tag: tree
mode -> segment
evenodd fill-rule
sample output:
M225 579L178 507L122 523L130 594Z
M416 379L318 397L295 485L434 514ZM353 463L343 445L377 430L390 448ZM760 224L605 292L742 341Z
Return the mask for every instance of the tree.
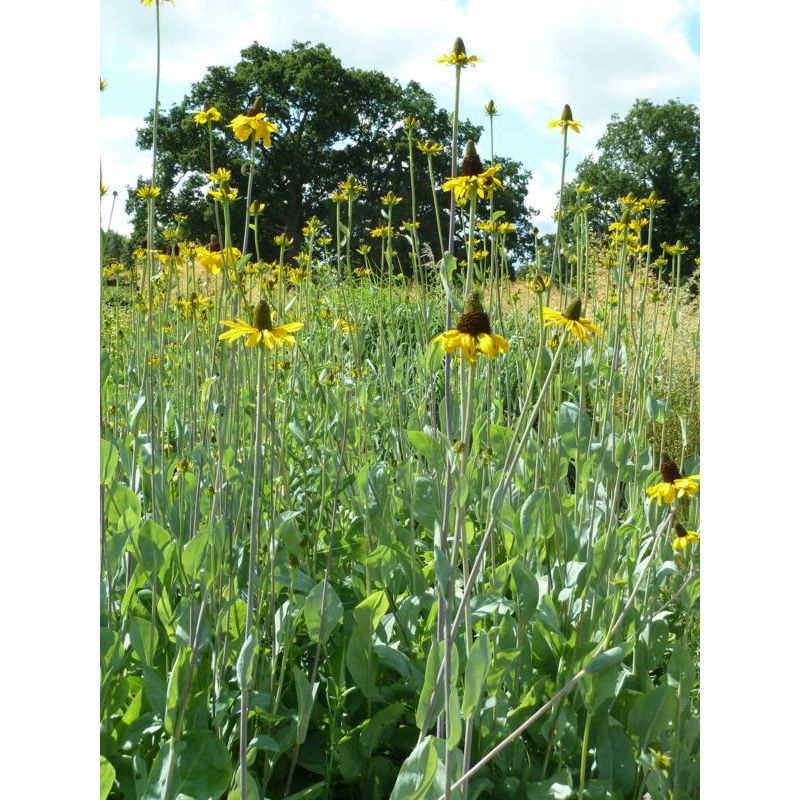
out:
M658 254L658 247L663 241L672 244L679 239L689 246L689 251L683 260L684 268L689 270L700 250L700 182L699 113L696 107L673 100L660 106L642 99L636 101L624 119L615 114L597 144L599 154L596 160L590 155L577 166L575 180L564 188L565 207L575 201L575 189L582 181L595 188L588 196L594 210L590 220L596 233L604 233L620 211L615 200L631 192L638 197L646 197L653 191L667 203L657 211L653 231L654 255Z
M402 120L411 114L420 121L415 137L449 143L451 118L419 84L413 81L404 86L380 72L345 68L327 46L296 43L281 53L254 43L242 52L242 59L233 69L214 65L181 102L160 113L157 182L163 191L156 205L158 219L165 225L176 211L188 215L184 227L189 238L206 241L216 229L212 203L205 196L209 166L207 129L195 125L191 115L208 101L219 109L225 122L241 112L259 95L267 117L281 128L270 149L257 145L253 198L267 204L259 223L259 246L263 258L274 255L273 235L286 231L299 244L303 222L315 214L334 232L335 211L328 195L351 173L367 188L356 204L354 227L355 242L368 241L368 230L381 221L381 196L391 189L404 200L393 211L393 224L411 217L408 147ZM503 160L508 189L496 195L495 206L506 210L505 219L517 225L517 233L509 237L507 245L519 258L530 257L532 242L530 211L524 207L525 191L530 175L518 162ZM239 142L219 123L213 128L215 165L233 169L232 185L246 196L249 146ZM425 156L415 149L415 187L420 242L438 242ZM130 192L127 209L135 214L135 242L143 238L146 225L144 206ZM479 141L483 129L464 119L460 124L459 151L469 138ZM449 174L447 151L433 158L438 187ZM152 111L145 127L138 131L137 145L145 150L152 146ZM244 204L239 202L236 209L234 237L240 242L244 227ZM439 194L439 208L449 208L449 195Z

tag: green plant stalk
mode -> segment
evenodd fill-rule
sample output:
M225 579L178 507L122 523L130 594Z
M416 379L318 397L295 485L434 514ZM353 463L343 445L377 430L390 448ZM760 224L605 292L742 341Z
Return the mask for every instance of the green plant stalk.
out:
M472 188L470 196L469 227L469 233L467 259L467 272L464 293L465 299L472 287L474 264L474 236L476 215L477 191Z
M432 154L427 154L428 166L428 170L432 195L434 215L436 221L440 253L442 258L445 251L441 223L441 217L438 205L437 194L435 184L432 160Z
M563 143L561 173L557 222L556 233L553 246L553 254L551 266L551 276L555 275L556 265L558 268L558 278L563 284L563 277L561 271L560 245L561 241L561 225L563 213L563 193L565 178L565 168L567 156L567 137L568 127L564 125L563 132Z
M523 431L519 436L519 442L513 452L510 444L503 470L503 477L492 499L489 522L474 560L472 569L464 585L462 598L452 622L453 631L451 640L447 641L446 646L451 648L459 625L470 600L470 593L478 574L484 554L497 526L497 512L500 508L510 485L516 465L527 443L532 429L537 419L541 406L559 362L567 337L562 338L535 405L531 411ZM434 708L442 682L444 669L439 670L426 717L427 723L421 729L425 731L430 723L429 718ZM524 419L533 391L534 379L532 379L526 402L511 441L513 443Z
M586 780L586 768L588 751L590 727L593 715L591 711L587 711L582 742L580 769L579 787L578 794L578 800L583 800L584 796Z
M250 540L244 641L248 640L252 625L256 580L256 564L259 547L260 509L261 437L263 402L263 368L264 356L263 349L259 346L257 357L256 400L256 412L254 428L253 485L250 522ZM249 696L249 689L242 687L241 698L239 756L241 781L241 799L247 800L247 764Z

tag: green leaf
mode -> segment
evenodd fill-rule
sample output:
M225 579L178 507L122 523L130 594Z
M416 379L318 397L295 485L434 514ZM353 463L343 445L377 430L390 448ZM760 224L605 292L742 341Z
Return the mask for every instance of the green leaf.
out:
M162 743L160 751L151 768L146 788L141 800L176 800L179 795L208 800L218 800L228 789L232 775L232 764L227 748L209 730L194 730L185 734L181 740L174 744L172 740ZM175 748L175 764L169 799L165 795L170 746Z
M461 715L466 719L475 713L482 695L484 686L489 669L490 663L489 639L485 632L481 632L471 647L466 664L464 682L464 692L461 709Z
M242 691L252 688L255 676L255 669L258 639L255 632L251 632L244 641L236 663L236 673L238 685Z
M512 567L512 574L517 592L517 599L519 603L521 618L519 622L524 624L532 620L538 606L539 598L539 584L531 571L520 561L516 561Z
M632 706L628 716L628 729L642 750L662 733L675 716L677 708L677 700L674 688L665 683L649 691L637 699Z
M295 666L293 670L298 706L299 717L297 725L296 739L296 743L301 744L305 741L316 691L312 692L310 684L303 671Z
M167 682L164 721L165 729L169 735L175 734L174 727L177 720L178 708L184 687L188 662L188 654L191 652L186 649L181 649L176 657Z
M353 617L357 627L368 638L370 638L382 618L386 613L389 607L389 603L384 590L379 590L371 593L362 601L356 606L353 612Z
M110 792L116 778L116 772L113 766L102 754L100 757L100 800L105 800Z
M148 620L144 618L136 616L132 616L128 618L129 625L128 634L131 645L142 664L152 665L152 656L155 652L158 645L159 637L158 629Z
M462 733L462 722L459 713L459 701L458 692L454 682L450 689L449 700L450 733L447 739L447 749L451 751L457 747L460 741Z
M627 644L624 646L615 646L600 654L591 659L585 668L589 674L596 674L620 663L627 657L631 650L631 645Z
M445 744L443 740L435 737L427 737L416 746L401 767L389 800L435 800L444 793L444 770ZM463 761L463 757L458 749L452 752L453 774L460 775ZM461 795L460 789L451 793L452 800L460 800Z
M416 725L421 731L425 720L433 692L433 688L442 662L444 650L444 644L432 638L428 655L423 686L419 699L415 717ZM439 715L444 702L444 693L440 689L434 712L431 716L431 723Z
M206 533L201 532L196 535L184 546L181 558L184 570L189 580L193 581L198 579L202 570L205 565L206 557L209 541Z
M608 727L607 732L603 736L598 738L596 758L598 774L601 779L609 781L615 790L623 796L627 797L633 788L636 776L636 766L633 749L630 741L617 723Z
M325 643L343 618L343 605L332 585L323 580L315 586L309 593L306 600L303 613L311 641ZM322 608L323 594L325 594L325 609Z
M105 439L101 439L100 446L100 482L106 486L110 486L114 478L115 471L119 460L119 453L116 447Z
M438 473L441 469L444 461L444 456L441 444L431 435L424 431L408 430L407 435L409 443L416 452L427 460L430 466L434 468Z

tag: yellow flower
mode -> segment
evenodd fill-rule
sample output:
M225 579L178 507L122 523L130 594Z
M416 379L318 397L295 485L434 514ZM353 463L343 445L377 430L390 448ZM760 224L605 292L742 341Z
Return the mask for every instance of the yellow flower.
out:
M440 58L437 59L437 63L442 63L454 65L458 67L462 67L468 64L473 65L479 61L478 56L467 56L464 43L461 37L457 37L451 52L443 54Z
M546 306L543 307L544 326L555 325L562 326L580 341L589 339L591 334L600 332L598 326L586 318L581 318L581 299L576 299L569 305L564 313L557 311Z
M306 236L310 236L315 234L320 228L322 224L320 219L314 215L308 220L302 229L302 233Z
M196 254L196 259L201 266L210 272L215 275L220 272L225 264L232 266L236 264L241 257L241 251L237 248L231 247L215 251L205 247L198 247Z
M147 7L148 7L152 6L153 0L140 0L141 4ZM159 0L159 3L163 5L164 1L165 0ZM169 2L171 2L174 6L174 0L169 0Z
M255 141L263 141L265 147L271 147L271 134L279 132L278 126L272 122L266 120L264 112L260 112L253 115L238 114L227 127L232 129L237 140L242 141L247 141L252 136Z
M364 256L368 255L371 250L371 245L364 243L357 248L356 252Z
M679 523L675 523L674 529L676 534L672 544L673 550L679 552L685 550L690 543L695 542L699 542L700 538L698 533L694 531L690 531L686 529Z
M231 344L241 337L248 336L244 346L253 347L262 342L267 347L271 349L280 346L293 346L296 340L292 334L301 329L304 325L299 322L292 322L273 328L269 304L263 298L256 308L254 316L254 326L240 319L235 321L223 320L222 324L231 329L220 334L219 339L227 341Z
M338 192L334 191L329 195L330 199L336 204L338 204L347 200L347 195L342 192Z
M424 142L418 142L416 146L423 154L430 155L434 155L440 153L444 150L444 145L438 143L431 140L428 140Z
M485 113L490 116L494 116L498 114L497 108L495 104L493 99L489 99L491 100L484 106Z
M542 294L547 290L551 284L551 278L546 275L534 273L528 276L526 281L528 285L535 294Z
M137 196L141 198L148 199L154 199L160 196L161 192L160 187L156 187L145 185L146 186L139 187L136 191Z
M474 291L469 295L465 304L464 312L459 319L456 328L440 334L432 339L432 344L440 345L446 354L459 350L469 365L475 363L478 353L483 353L490 361L500 353L508 352L509 344L502 336L492 333L490 321L483 308L480 292Z
M211 181L221 184L229 182L232 177L231 171L223 167L219 167L208 176Z
M319 244L323 247L327 247L331 244L333 240L331 236L320 236L317 240Z
M687 252L689 248L680 241L682 240L678 240L674 245L670 245L666 243L661 244L662 249L669 255L676 255L683 254Z
M293 238L288 236L286 233L281 233L273 238L274 243L279 247L287 249L291 247L293 243Z
M256 201L252 201L250 206L249 211L251 215L256 216L262 214L265 210L267 204Z
M678 498L685 496L691 497L695 495L699 489L700 474L696 474L686 477L682 476L679 468L666 454L660 465L662 481L653 486L646 489L646 493L660 505L667 505L673 503Z
M456 203L462 206L469 200L474 189L477 197L489 199L497 187L502 189L502 183L496 176L502 165L496 165L477 175L467 176L461 176L447 180L442 187L443 191L454 191Z
M408 131L410 131L419 126L419 119L412 115L404 117L403 124L404 128Z
M389 238L394 236L394 228L390 226L381 223L375 228L370 231L370 235L374 238Z
M105 88L106 90L108 84L106 80L100 78L100 92L105 91Z
M346 199L355 199L364 191L366 187L358 183L353 174L350 174L347 179L339 183L339 188Z
M403 197L398 197L391 189L388 193L380 198L381 203L385 205L392 206L396 205L402 202Z
M343 318L338 318L333 322L333 327L335 330L339 330L343 333L356 333L358 330L358 325Z
M194 114L193 119L196 125L204 125L211 122L219 121L221 118L221 113L213 106L209 106Z
M655 208L663 206L666 204L666 200L658 198L654 190L649 196L649 197L641 201L642 206L645 208Z
M560 127L565 136L568 128L572 129L576 133L580 133L581 122L573 119L572 111L570 105L566 104L563 109L561 118L559 119L548 122L548 127L552 129L555 128Z
M227 185L223 185L218 189L209 189L209 195L221 202L228 203L235 201L238 196L238 189Z

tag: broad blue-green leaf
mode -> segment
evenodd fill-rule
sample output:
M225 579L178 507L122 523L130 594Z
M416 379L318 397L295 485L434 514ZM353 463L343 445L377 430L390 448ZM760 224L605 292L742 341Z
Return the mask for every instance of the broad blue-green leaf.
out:
M441 470L443 462L443 454L441 444L432 436L425 431L409 430L407 433L409 443L416 452L427 460L431 467L438 471Z
M142 664L152 664L152 657L155 652L158 645L159 637L158 629L149 620L136 616L132 616L128 618L129 625L128 634L131 645Z
M620 726L615 724L609 726L606 733L598 739L596 755L598 774L600 778L609 781L615 790L626 798L633 788L636 775L636 766L633 749L630 741Z
M623 646L615 646L600 654L591 659L585 668L589 674L596 674L601 672L622 662L630 652L632 648L628 645Z
M436 800L445 792L444 782L445 742L441 739L430 736L417 745L401 767L389 800ZM462 770L463 756L457 748L451 754L454 775L460 775ZM451 795L452 800L461 800L461 790L454 790Z
M307 732L316 691L312 693L309 681L304 672L295 666L293 670L298 706L299 717L297 726L296 743L302 744L305 740Z
M518 622L524 624L532 620L538 606L539 598L539 587L538 582L531 571L520 561L516 561L512 567L512 574L516 588L517 598L520 608L521 618Z
M173 735L183 691L185 687L186 674L190 655L190 651L186 649L181 649L176 657L167 682L165 711L164 716L164 727L169 735Z
M116 772L113 766L102 754L100 757L100 800L106 800L107 797L114 783L116 776Z
M110 486L113 480L116 468L119 461L119 454L117 448L105 439L101 439L100 446L100 483Z
M489 641L486 633L482 631L473 643L468 656L465 669L464 686L464 692L461 709L461 714L465 719L475 713L482 695L490 663Z
M236 663L236 674L238 684L241 690L248 690L252 687L254 680L258 638L255 632L251 632L246 638L243 644Z
M668 725L675 717L677 706L677 700L674 688L665 683L641 696L635 701L628 715L628 729L631 734L638 742L640 749L644 749L665 730Z
M417 727L422 730L430 703L434 686L443 658L444 644L432 638L427 660L423 687L419 699L415 717ZM434 711L430 718L431 722L436 719L443 706L444 700L444 692L440 689Z
M322 581L313 588L307 597L303 613L307 628L312 641L325 643L343 618L343 605L332 585L328 582L326 587L326 581ZM322 606L324 593L325 597L325 604L324 613Z

